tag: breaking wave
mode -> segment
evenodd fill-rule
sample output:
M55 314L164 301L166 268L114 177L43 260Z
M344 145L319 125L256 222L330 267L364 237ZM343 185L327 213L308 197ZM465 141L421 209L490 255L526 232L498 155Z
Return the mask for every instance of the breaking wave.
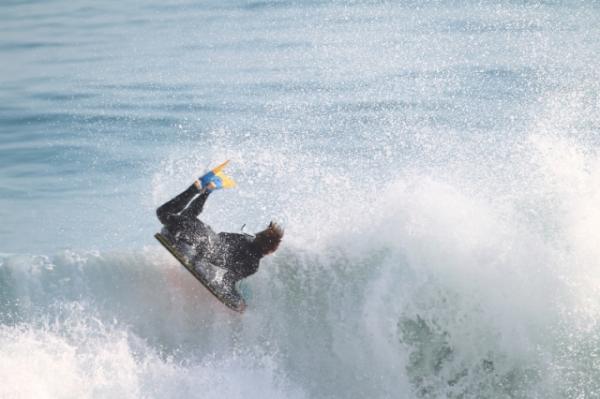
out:
M376 197L361 196L321 211L326 222L354 215L352 224L323 223L317 237L308 229L289 222L287 243L277 254L265 260L259 272L244 282L242 288L250 307L242 317L220 305L156 244L139 250L104 252L65 251L51 256L3 254L0 262L0 374L12 377L0 387L0 397L276 397L555 398L594 397L600 393L599 328L600 235L596 227L600 225L600 156L589 147L564 137L533 134L515 148L513 166L529 170L510 184L485 186L451 173L434 175L412 169L391 180Z

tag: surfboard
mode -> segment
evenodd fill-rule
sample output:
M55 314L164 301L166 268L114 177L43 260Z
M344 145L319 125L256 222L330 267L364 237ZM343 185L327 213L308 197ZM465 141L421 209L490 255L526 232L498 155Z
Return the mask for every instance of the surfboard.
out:
M183 255L165 234L156 233L154 237L210 292L221 302L232 310L242 313L246 307L245 300L237 290L234 283L227 280L223 273L222 269L213 266L206 262L191 262L187 257Z

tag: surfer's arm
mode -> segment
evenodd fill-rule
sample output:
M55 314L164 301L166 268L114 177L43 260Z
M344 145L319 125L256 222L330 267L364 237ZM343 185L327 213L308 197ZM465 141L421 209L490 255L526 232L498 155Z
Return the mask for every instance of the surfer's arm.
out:
M198 188L193 184L180 194L164 204L158 208L156 212L159 220L164 225L168 225L170 217L179 214L186 206L199 192Z

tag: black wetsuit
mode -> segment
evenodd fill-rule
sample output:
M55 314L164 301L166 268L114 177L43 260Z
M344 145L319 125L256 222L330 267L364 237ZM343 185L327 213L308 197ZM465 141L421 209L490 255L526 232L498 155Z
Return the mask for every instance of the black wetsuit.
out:
M228 278L237 281L255 273L258 269L262 255L254 243L253 237L244 234L228 233L216 233L206 224L196 217L202 212L205 201L211 192L201 192L192 184L189 188L157 209L157 215L160 221L174 238L177 243L184 243L193 248L194 253L194 259L200 259L205 260L214 265L228 270Z

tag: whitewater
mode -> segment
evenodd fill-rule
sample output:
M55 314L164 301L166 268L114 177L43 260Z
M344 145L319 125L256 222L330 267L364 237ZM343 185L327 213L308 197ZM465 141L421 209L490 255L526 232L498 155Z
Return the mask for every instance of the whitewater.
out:
M600 109L600 8L593 2L350 1L108 2L4 1L0 11L0 398L600 398ZM249 307L241 316L220 304L152 238L160 228L154 210L209 168L227 159L238 188L212 194L202 216L216 231L259 231L273 218L287 228L281 249L261 262L260 270L240 285Z

